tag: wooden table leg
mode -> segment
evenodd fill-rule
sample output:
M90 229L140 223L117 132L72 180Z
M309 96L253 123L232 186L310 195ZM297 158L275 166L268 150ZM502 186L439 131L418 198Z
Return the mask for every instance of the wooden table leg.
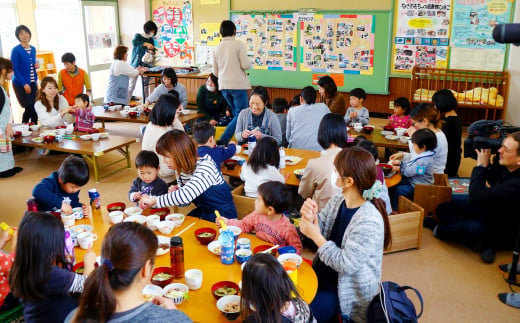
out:
M99 167L97 157L94 153L92 156L85 154L81 156L83 156L88 162L90 162L93 168L94 172L94 177L96 182L99 182Z

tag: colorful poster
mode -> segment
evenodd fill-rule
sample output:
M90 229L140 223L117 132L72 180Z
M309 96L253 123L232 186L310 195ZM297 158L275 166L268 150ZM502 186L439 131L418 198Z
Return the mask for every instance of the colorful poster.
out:
M373 15L352 15L326 14L324 15L314 15L314 20L306 19L299 24L300 28L300 54L301 60L300 71L310 71L318 73L343 73L373 75L374 41L375 21Z
M158 25L158 33L155 38L155 46L159 49L157 53L158 63L155 65L166 66L186 66L193 65L195 60L193 40L192 0L151 0L153 20Z
M252 61L254 69L275 70L295 71L297 66L296 59L297 37L296 25L297 21L297 14L283 14L279 15L233 15L232 19L237 28L236 38L242 41L246 44L247 52Z
M495 63L490 66L487 61L479 60L471 64L472 69L484 69L488 70L491 66L495 70L502 70L504 62L506 45L495 42L492 37L492 31L496 24L509 23L510 20L512 1L504 0L454 0L451 37L452 39L451 47L460 49L469 48L477 50L482 57L497 55L494 59ZM468 68L468 63L458 55L450 59L450 68ZM458 50L459 54L467 51Z
M219 31L220 27L220 23L201 23L200 26L200 42L202 46L218 46L221 40L221 36Z
M446 67L449 42L450 19L451 9L451 0L398 0L396 3L396 24L394 32L392 68L392 72L410 72L414 65L422 67Z

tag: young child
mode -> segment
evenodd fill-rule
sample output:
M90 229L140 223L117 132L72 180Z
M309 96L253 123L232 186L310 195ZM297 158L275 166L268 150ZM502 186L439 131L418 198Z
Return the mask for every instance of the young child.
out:
M177 76L173 68L165 68L162 73L161 77L162 81L162 84L155 88L148 98L146 98L145 106L147 106L151 103L156 102L161 95L166 94L171 90L175 90L179 95L179 100L181 104L183 109L187 108L188 101L186 88L181 84L177 82Z
M90 106L90 100L88 95L81 93L75 96L75 107L74 112L76 120L75 125L75 129L78 131L88 131L92 130L94 125L95 117Z
M89 181L89 169L87 164L82 158L70 155L62 163L58 171L52 173L49 177L45 178L38 184L34 188L32 194L37 201L39 211L56 211L60 210L68 214L72 214L72 208L77 207L83 207L84 214L87 215L87 209L86 205L79 202L79 190Z
M76 95L82 93L85 88L87 96L91 96L91 85L89 75L85 70L78 68L75 62L76 60L73 53L68 52L62 55L61 60L65 68L58 73L58 87L61 94L67 99L69 106L74 106Z
M223 162L228 159L232 157L236 152L236 146L234 143L230 143L228 147L220 146L216 145L215 135L216 131L214 126L207 121L202 121L195 124L193 128L193 137L195 141L198 145L197 152L200 158L208 154L212 158L216 165L219 170Z
M344 118L346 123L349 125L353 125L355 123L360 123L364 126L369 123L369 113L368 109L363 106L363 104L366 98L366 94L364 90L360 88L356 88L351 90L349 94L350 106L347 110Z
M240 177L245 182L244 189L245 195L249 197L256 197L258 186L267 181L277 181L285 184L285 178L278 170L280 162L280 153L275 139L271 137L261 137L254 149L250 154L249 159L242 167Z
M84 255L84 274L82 275L71 272L65 268L72 265L66 261L65 246L65 233L63 224L54 215L44 212L26 212L19 225L16 245L17 249L9 278L9 285L14 296L19 298L23 301L24 307L23 312L26 322L63 322L68 313L78 305L78 299L70 294L82 293L85 279L94 269L96 257L95 252L89 251Z
M158 177L159 165L159 158L155 152L146 150L142 150L137 155L135 161L135 166L137 169L138 177L133 182L129 192L129 197L130 201L137 202L141 199L142 195L159 196L168 193L168 186L162 179Z
M288 110L289 108L289 104L285 98L278 98L273 101L272 105L272 109L273 111L276 115L279 121L281 129L282 135L282 146L287 147L288 143L287 139L286 139L287 117Z
M255 201L255 210L241 220L234 220L221 217L227 225L237 226L241 228L244 233L254 232L259 238L273 244L277 244L282 247L287 246L292 246L296 248L298 254L301 254L302 248L302 244L295 227L283 213L290 207L291 203L290 193L288 189L284 184L274 181L269 181L262 184L258 187L258 195ZM220 228L219 218L215 220L216 224Z
M8 276L14 260L14 255L16 243L15 244L16 238L11 244L11 252L0 250L0 312L3 312L18 305L19 304L19 300L13 296L10 290L8 282ZM5 246L13 237L9 231L9 227L6 231L0 231L0 249L4 248ZM15 234L16 230L12 233Z
M241 306L241 310L245 318L244 322L250 323L271 322L285 322L312 323L316 322L308 305L303 301L290 277L279 262L271 254L260 253L251 257L244 266L242 273Z
M405 154L405 159L394 159L394 170L400 170L402 177L400 184L395 187L392 197L392 209L397 210L399 196L404 196L412 200L414 192L414 186L419 183L428 184L433 184L434 180L433 175L434 150L437 146L437 138L434 132L427 128L416 130L411 138L411 139L415 153L411 159L412 154ZM395 160L401 165L395 165Z
M404 97L400 97L394 100L394 113L389 117L389 121L387 125L395 128L403 128L408 129L411 125L411 119L409 115L410 113L410 103L408 99Z

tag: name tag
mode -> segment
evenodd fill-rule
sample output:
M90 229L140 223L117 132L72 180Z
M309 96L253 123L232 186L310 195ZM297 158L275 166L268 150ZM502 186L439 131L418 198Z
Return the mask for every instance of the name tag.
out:
M426 166L417 166L417 174L420 175L424 175L426 171Z

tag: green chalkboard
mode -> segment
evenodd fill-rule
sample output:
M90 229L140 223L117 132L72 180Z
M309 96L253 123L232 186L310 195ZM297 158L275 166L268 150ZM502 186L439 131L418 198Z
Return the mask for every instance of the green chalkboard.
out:
M373 71L372 75L353 74L349 72L344 73L344 86L338 86L338 91L343 92L347 92L353 88L362 87L367 93L378 94L388 94L388 87L389 67L391 55L390 35L392 30L391 11L318 11L317 14L322 14L326 17L332 15L373 15L374 48L373 57ZM312 85L313 79L313 74L328 74L321 71L302 71L303 64L301 60L302 51L297 47L295 51L297 66L296 71L278 70L268 70L252 69L248 70L250 82L253 86L260 85L268 87L300 89L308 85ZM231 19L237 15L257 15L262 13L256 12L245 12L231 11ZM301 34L298 27L297 40L296 45L299 47Z

